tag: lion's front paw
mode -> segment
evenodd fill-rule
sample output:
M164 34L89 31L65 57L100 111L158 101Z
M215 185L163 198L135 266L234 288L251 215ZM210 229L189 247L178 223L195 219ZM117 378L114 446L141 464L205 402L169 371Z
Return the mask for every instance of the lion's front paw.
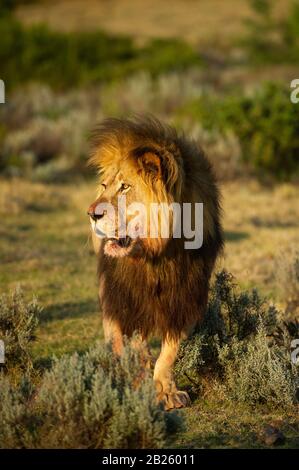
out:
M164 407L166 411L173 409L182 408L189 406L191 402L190 398L187 392L183 391L174 391L176 392L164 393L160 393L158 396L158 400L163 403Z

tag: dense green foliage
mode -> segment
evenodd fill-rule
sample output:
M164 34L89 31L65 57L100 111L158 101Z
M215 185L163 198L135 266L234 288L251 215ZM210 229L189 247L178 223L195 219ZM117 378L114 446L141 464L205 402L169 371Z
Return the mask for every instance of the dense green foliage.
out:
M298 107L290 101L290 89L280 84L267 83L250 95L244 93L229 95L224 98L218 98L206 96L192 103L186 109L206 127L210 129L217 129L224 133L231 131L239 138L242 154L242 159L251 167L259 171L260 175L270 174L279 179L288 179L299 171L299 130Z
M101 31L64 33L51 31L44 25L31 26L27 28L7 14L0 16L0 60L3 68L1 77L9 88L31 81L38 81L47 83L56 88L61 89L109 80L115 80L137 71L144 70L156 75L162 72L179 69L200 64L199 56L191 46L180 40L155 39L140 47L136 46L132 38L107 34Z
M273 13L274 2L271 0L250 0L251 5L256 14L254 19L246 20L247 32L245 36L241 39L241 44L248 53L249 58L252 62L257 64L272 63L289 63L298 62L299 58L299 4L298 0L293 0L287 16L283 18L275 16Z

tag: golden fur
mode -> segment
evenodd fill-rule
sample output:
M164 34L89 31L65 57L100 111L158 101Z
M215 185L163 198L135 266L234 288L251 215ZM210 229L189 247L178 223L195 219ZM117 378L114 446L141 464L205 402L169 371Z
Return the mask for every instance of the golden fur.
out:
M111 167L125 167L135 182L134 186L142 188L140 199L147 204L151 202L204 202L204 245L198 250L185 250L181 239L157 240L148 238L143 241L144 252L140 257L130 256L119 259L109 259L100 249L99 260L99 277L102 281L101 302L110 315L118 319L122 323L124 333L131 335L134 329L141 331L145 336L152 332L162 333L163 336L179 334L184 327L202 318L206 305L209 278L217 255L222 245L222 236L220 223L219 194L210 163L199 148L192 142L177 134L175 130L162 124L156 120L147 118L133 121L113 119L108 119L97 129L91 163L97 166L102 181Z

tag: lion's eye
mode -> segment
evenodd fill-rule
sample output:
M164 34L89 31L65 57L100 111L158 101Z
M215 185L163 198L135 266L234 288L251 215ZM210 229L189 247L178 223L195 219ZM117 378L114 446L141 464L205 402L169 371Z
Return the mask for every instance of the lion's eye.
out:
M101 185L103 188L105 190L107 186L105 183L102 183Z
M130 184L122 183L120 190L122 192L126 191L127 190L132 186L128 185Z

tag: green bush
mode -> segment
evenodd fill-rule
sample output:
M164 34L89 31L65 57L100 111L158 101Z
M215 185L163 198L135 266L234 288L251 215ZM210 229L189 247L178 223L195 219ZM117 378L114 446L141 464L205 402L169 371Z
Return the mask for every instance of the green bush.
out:
M146 71L150 72L154 76L158 76L159 74L177 70L184 70L189 67L201 65L201 61L198 55L190 45L179 39L153 39L140 50L138 56L134 69L135 72Z
M279 324L277 310L261 299L256 291L248 292L240 292L235 286L232 276L225 271L216 274L216 279L212 289L207 313L203 324L197 328L190 340L183 343L180 350L176 367L176 372L179 377L187 377L194 386L196 391L202 387L201 379L207 376L214 379L225 391L229 398L252 405L261 402L271 406L287 406L296 401L296 386L298 379L298 373L291 363L289 350L291 341L286 328Z
M288 14L285 18L277 18L273 13L273 2L269 0L248 0L255 14L253 19L247 19L245 25L247 30L245 35L241 38L240 43L247 52L250 61L257 64L274 63L289 63L298 62L299 58L299 4L298 0L293 0L290 6Z
M219 130L224 134L231 130L239 138L244 162L256 170L261 176L269 174L279 179L288 179L298 174L299 166L299 131L298 108L290 100L290 90L284 86L271 83L266 83L252 95L236 94L222 98L203 97L188 106L187 110L206 127Z
M35 299L29 302L25 301L24 295L21 289L17 288L8 295L4 294L0 296L0 339L4 341L5 351L5 357L4 370L11 372L17 369L27 371L32 368L32 363L30 355L30 343L35 339L35 332L38 322L38 317L41 311L41 308Z
M122 36L110 35L101 31L64 33L51 31L45 25L38 25L27 28L10 16L7 15L0 17L0 59L3 69L1 78L5 81L7 88L33 81L45 82L56 88L74 87L81 85L120 78L137 71L144 70L156 75L161 72L178 69L200 64L199 56L191 46L179 40L153 40L142 47L137 47L132 38Z
M112 353L111 349L98 344L82 355L75 354L56 360L51 370L46 372L38 386L33 386L25 381L17 388L12 386L6 377L1 377L0 394L1 407L0 412L0 447L53 448L151 448L164 447L167 426L171 419L156 402L156 394L152 379L142 368L139 353L127 345L123 356L119 359ZM171 425L174 430L178 422L175 415Z

